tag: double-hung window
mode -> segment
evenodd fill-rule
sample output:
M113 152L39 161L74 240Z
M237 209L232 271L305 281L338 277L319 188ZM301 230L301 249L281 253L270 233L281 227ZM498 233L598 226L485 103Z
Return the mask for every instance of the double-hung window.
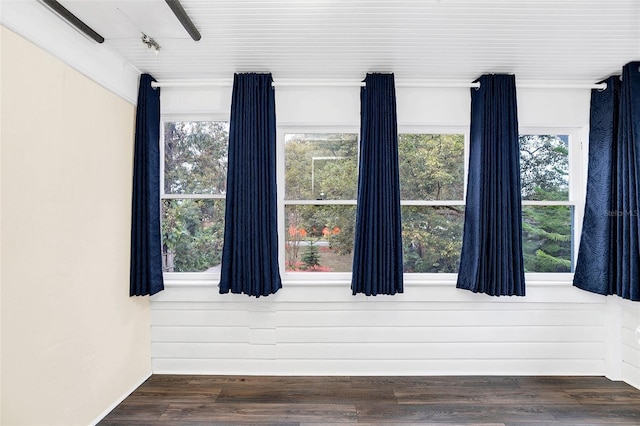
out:
M358 172L358 134L354 132L328 132L324 130L316 133L287 131L282 135L284 147L284 194L284 221L280 239L283 244L281 256L285 273L310 272L350 272L352 268L355 225Z
M464 218L466 146L464 132L439 133L419 131L399 133L399 147L404 273L457 273L462 242ZM526 273L564 273L573 271L576 228L576 200L579 196L577 147L571 140L575 138L575 130L554 131L526 128L519 137L522 193L523 253Z
M519 137L520 147L520 157L523 227L523 249L525 272L572 272L574 263L574 225L576 186L571 171L575 166L571 161L575 154L575 144L571 143L572 136L571 132L528 131L524 130Z
M219 272L223 245L228 143L228 122L218 121L164 121L162 128L162 151L161 180L163 266L164 272Z
M320 272L350 273L353 259L358 173L359 134L352 129L319 128L285 129L279 133L278 187L280 204L279 236L281 269L285 274ZM228 122L164 120L162 128L162 155L161 176L163 267L165 272L219 272L223 243L228 144ZM410 274L457 273L463 236L466 183L467 130L463 128L434 129L417 127L401 129L399 136L399 154L404 272ZM575 130L525 129L520 134L524 261L526 273L572 272L574 262L576 223L580 218L575 201L582 195L575 143Z
M462 242L464 219L465 171L465 131L439 132L429 132L418 129L418 131L399 133L399 144L400 182L404 273L457 273Z
M284 268L286 272L350 272L352 266L357 190L358 158L358 133L284 132L284 230ZM465 131L457 129L446 133L419 131L399 134L399 151L404 273L457 273L464 223L465 154Z

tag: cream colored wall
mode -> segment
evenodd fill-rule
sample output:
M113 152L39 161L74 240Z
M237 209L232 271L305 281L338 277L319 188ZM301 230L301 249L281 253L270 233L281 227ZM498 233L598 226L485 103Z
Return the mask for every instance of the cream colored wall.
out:
M128 298L129 241L134 121L135 107L80 74L42 50L2 27L1 138L1 232L2 420L2 425L85 425L92 422L151 373L149 298Z

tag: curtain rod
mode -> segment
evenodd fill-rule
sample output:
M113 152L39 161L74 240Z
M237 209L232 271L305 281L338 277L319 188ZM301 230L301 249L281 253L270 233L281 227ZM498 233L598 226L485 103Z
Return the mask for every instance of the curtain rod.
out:
M608 87L606 83L572 82L551 81L547 82L541 81L523 81L515 83L518 88L531 89L595 89L604 90ZM395 86L401 88L480 88L480 82L436 80L398 80ZM352 80L279 80L272 83L274 87L364 87L366 83ZM233 80L169 80L150 83L153 88L162 87L231 87L233 84Z

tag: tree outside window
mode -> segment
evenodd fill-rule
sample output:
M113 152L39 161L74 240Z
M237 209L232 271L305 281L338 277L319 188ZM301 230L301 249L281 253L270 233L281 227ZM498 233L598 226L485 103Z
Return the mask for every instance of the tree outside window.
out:
M228 123L224 122L198 121L164 122L164 154L162 206L163 267L165 272L214 272L219 270L223 243L228 144Z
M460 255L464 222L464 134L399 134L400 181L402 213L403 259L405 273L457 273Z
M290 133L285 135L284 175L284 216L285 270L289 272L350 272L352 267L358 175L358 135L354 133ZM212 121L173 121L164 123L163 153L162 227L164 272L215 272L219 270L223 243L228 144L228 123ZM399 151L404 272L409 273L457 273L464 223L465 142L463 134L404 133L399 135ZM523 247L526 272L569 272L572 268L573 226L573 205L569 196L569 137L565 135L526 134L520 136L522 198L523 202Z
M355 200L357 196L358 164L358 135L351 133L313 133L295 134L285 134L285 267L288 272L351 272L353 258L352 257L355 225Z
M531 134L529 135L520 135L520 159L523 212L523 253L526 272L571 272L573 263L572 253L573 243L573 206L569 199L569 135L553 135Z

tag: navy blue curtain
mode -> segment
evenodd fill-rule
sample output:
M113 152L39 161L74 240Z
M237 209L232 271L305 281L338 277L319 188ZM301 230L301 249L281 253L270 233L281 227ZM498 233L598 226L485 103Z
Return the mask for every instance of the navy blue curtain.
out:
M640 252L638 247L640 240L640 221L638 201L640 188L638 182L640 175L640 62L632 62L623 67L622 82L617 75L606 80L607 90L592 90L591 101L589 147L589 167L584 221L573 286L599 294L615 294L623 298L635 301L640 301Z
M164 289L162 270L162 255L160 223L160 165L159 142L160 112L160 88L155 89L151 87L151 82L155 81L149 74L143 74L140 79L136 115L132 204L131 243L130 278L130 296L152 295Z
M481 88L471 90L470 154L463 240L457 287L494 296L507 295L525 296L524 269L522 247L522 226L519 141L515 79L514 75L484 75L477 80Z
M382 294L392 295L403 292L403 275L398 146L395 87L393 74L366 74L365 85L361 90L361 131L357 210L352 279L352 294L363 293L368 296Z
M282 287L278 264L278 256L276 180L276 132L275 99L271 74L234 74L229 137L229 146L224 241L221 272L220 293L241 293L258 297L272 294Z

